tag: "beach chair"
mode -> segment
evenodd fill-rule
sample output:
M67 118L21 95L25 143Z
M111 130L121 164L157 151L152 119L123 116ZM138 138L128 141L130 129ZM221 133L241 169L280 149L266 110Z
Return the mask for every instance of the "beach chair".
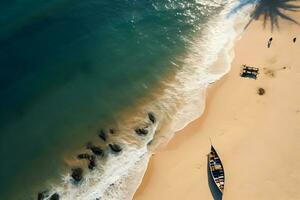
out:
M251 78L256 80L257 78L258 73L259 75L259 68L252 67L244 65L243 65L240 75L240 77L247 78Z

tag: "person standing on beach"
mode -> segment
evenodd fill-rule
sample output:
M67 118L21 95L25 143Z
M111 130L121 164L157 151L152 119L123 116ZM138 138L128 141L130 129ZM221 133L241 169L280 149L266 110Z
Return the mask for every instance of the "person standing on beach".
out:
M268 42L267 47L270 48L273 38L271 37Z
M295 43L297 38L295 36L293 39L293 43Z

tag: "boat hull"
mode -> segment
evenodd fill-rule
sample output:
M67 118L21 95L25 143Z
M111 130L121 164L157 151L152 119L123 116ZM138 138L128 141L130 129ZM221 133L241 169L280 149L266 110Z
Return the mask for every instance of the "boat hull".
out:
M209 162L209 158L207 155L207 168L208 180L208 184L211 192L214 199L215 200L222 200L223 193L222 195L222 193L216 184L215 185L214 179L211 173L210 168Z

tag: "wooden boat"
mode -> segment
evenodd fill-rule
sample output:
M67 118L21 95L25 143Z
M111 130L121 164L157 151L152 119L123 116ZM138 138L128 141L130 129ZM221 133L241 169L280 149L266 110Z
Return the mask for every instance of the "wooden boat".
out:
M222 198L223 193L224 189L225 179L224 169L221 161L214 147L211 144L211 150L209 154L208 155L208 172L209 184L210 188L215 200L221 200Z

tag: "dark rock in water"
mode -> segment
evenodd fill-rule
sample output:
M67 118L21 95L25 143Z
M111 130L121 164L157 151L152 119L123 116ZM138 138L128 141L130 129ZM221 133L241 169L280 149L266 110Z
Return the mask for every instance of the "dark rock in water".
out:
M109 129L109 131L112 135L113 134L115 133L114 129Z
M259 88L257 92L258 92L259 95L264 95L265 93L265 89L261 88Z
M95 161L90 161L88 165L88 168L91 170L95 170L93 169L97 166L96 165Z
M45 198L43 194L42 193L38 193L38 198L36 199L41 200L43 200Z
M96 167L95 156L92 155L89 160L88 168L91 170L92 170Z
M141 135L139 136L144 136L148 134L148 130L143 128L138 128L136 129L135 130L136 134Z
M93 155L91 155L88 160L91 161L95 161L95 156Z
M71 177L77 182L81 181L83 177L83 170L80 168L75 168L71 170L73 171L72 172Z
M115 152L117 152L117 153L122 151L122 149L119 145L115 144L109 144L110 149Z
M93 146L94 145L90 142L89 141L86 145L87 150L88 149L91 149Z
M104 156L104 152L101 148L94 145L90 142L88 144L87 142L86 148L91 150L93 153L94 154L98 156Z
M91 150L93 153L94 154L99 156L103 156L104 155L104 151L99 147L95 146L90 142L88 144L87 142L86 148Z
M90 159L91 155L87 153L85 153L77 155L77 158L80 159L88 159L86 160Z
M41 200L42 200L48 197L49 196L48 191L42 191L44 192L39 192L38 194L38 198L36 199Z
M100 130L100 133L97 135L104 141L108 140L107 139L107 135L105 131L104 130Z
M154 124L156 122L156 118L154 114L155 113L149 112L148 115L149 120Z
M153 142L153 140L150 140L147 144L147 145L151 145Z
M89 161L88 166L89 169L92 170L96 167L96 160L94 155L89 155L91 154L83 153L85 154L80 154L76 157L79 159L84 159Z
M60 198L58 193L53 194L50 198L50 200L59 200Z
M103 156L104 154L103 150L99 147L93 146L89 149L96 155L99 156Z

